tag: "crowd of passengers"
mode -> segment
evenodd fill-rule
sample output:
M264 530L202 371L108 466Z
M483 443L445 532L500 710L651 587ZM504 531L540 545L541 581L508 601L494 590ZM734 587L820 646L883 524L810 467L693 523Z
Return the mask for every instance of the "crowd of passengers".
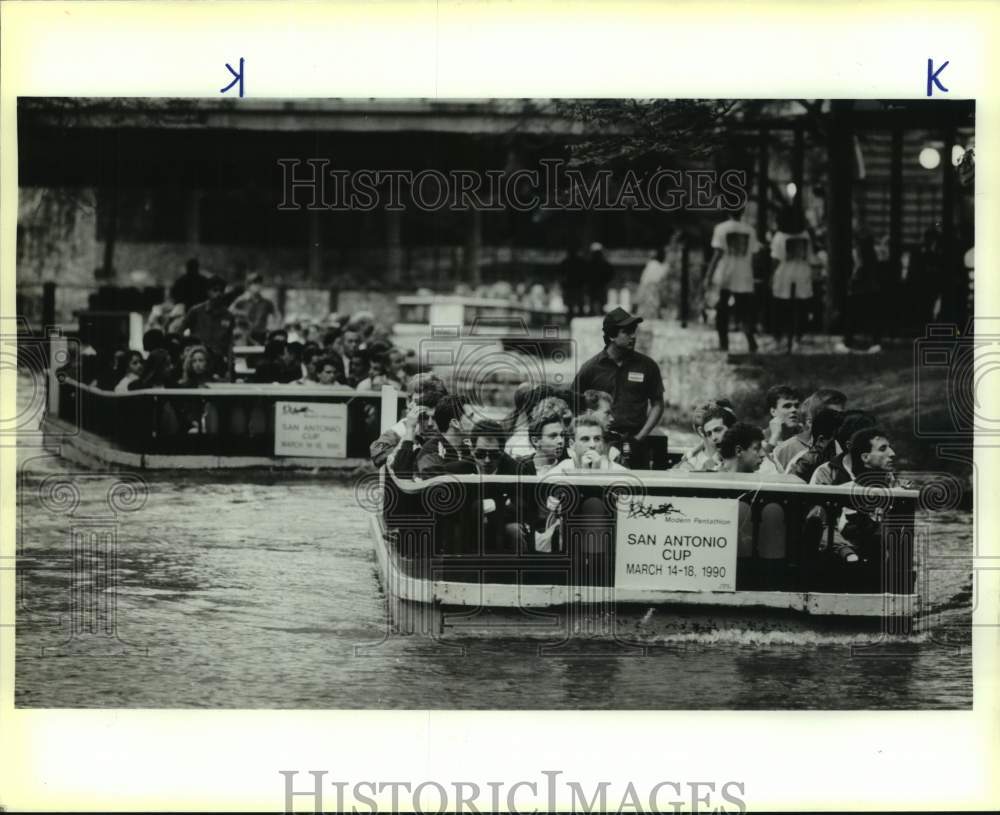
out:
M389 384L402 389L417 371L416 355L393 346L388 329L378 324L371 312L360 311L350 316L332 312L323 322L281 319L273 302L262 294L262 276L252 273L243 284L228 285L221 277L202 275L197 260L190 260L185 273L172 285L166 302L153 308L148 318L141 351L120 348L103 357L90 347L78 358L69 359L62 369L80 376L84 384L115 392L160 388L200 388L216 383L303 384L367 391ZM239 346L263 347L263 355L252 370L238 370L233 349Z
M407 384L408 408L404 417L370 446L373 464L387 467L396 479L420 481L444 474L538 476L649 468L649 460L636 461L630 453L630 437L614 431L614 396L606 391L522 385L515 393L515 409L511 418L503 423L483 417L483 410L449 391L443 381L433 374L419 374ZM671 469L677 472L706 474L696 478L735 473L757 473L759 480L843 486L862 479L865 484L898 485L893 469L895 454L887 434L868 411L850 408L845 393L823 387L802 400L800 392L789 384L769 388L766 398L770 419L764 428L740 419L731 401L721 397L695 406L690 423L699 440ZM871 558L871 549L879 539L879 514L846 509L838 516L831 552L847 565ZM530 521L504 525L507 533L536 551L549 551L560 508L550 501ZM485 510L512 513L518 492L512 489L507 507L497 507L493 500ZM822 526L826 521L817 509L806 521ZM528 497L525 504L538 504Z

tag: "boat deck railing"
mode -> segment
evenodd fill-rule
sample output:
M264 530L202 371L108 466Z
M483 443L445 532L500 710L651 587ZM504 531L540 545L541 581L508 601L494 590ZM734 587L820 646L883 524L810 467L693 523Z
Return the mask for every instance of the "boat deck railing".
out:
M921 493L911 489L808 485L789 475L768 482L756 474L673 473L650 471L633 471L591 475L577 474L556 477L478 476L443 476L420 482L383 475L383 523L390 546L394 547L403 570L415 577L518 584L568 582L574 585L614 586L618 502L642 497L689 497L739 501L736 590L769 590L807 592L884 592L909 595L914 589L914 517ZM844 508L881 513L882 559L870 568L855 568L832 556L839 516ZM520 543L505 533L511 523L535 525L553 495L562 506L560 540L553 552L534 552L530 538ZM491 499L496 509L484 519L483 502ZM509 498L514 508L503 514Z
M82 384L72 379L49 377L48 411L66 426L77 428L99 437L125 451L148 454L275 457L276 407L279 402L346 404L345 458L368 459L370 445L381 432L386 401L382 393L356 391L345 388L302 385L272 385L218 384L196 389L156 388L119 393L102 390ZM389 401L393 416L405 406L405 399L392 390Z

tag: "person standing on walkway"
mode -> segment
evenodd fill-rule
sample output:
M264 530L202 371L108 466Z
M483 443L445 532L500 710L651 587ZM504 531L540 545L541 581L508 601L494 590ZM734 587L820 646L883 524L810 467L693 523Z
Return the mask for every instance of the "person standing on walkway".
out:
M614 270L604 254L603 244L595 242L590 245L590 256L587 266L588 313L593 316L603 314L605 304L607 300L607 291L614 277Z
M760 245L753 228L742 220L743 209L729 211L727 219L714 228L711 244L713 254L706 272L706 277L719 292L716 308L716 325L721 351L728 351L730 304L732 298L736 318L742 323L751 354L758 349L754 334L756 318L754 306L754 282L752 268L752 255L758 251Z
M812 265L814 258L811 239L803 224L801 214L794 210L789 210L784 215L782 226L775 234L771 242L771 257L776 264L772 282L772 301L775 312L773 316L774 334L776 341L779 345L783 337L787 337L789 353L801 342L806 320L806 304L813 298Z
M243 314L249 322L249 335L253 342L262 346L267 340L268 331L278 326L278 316L276 307L272 301L262 295L263 277L258 273L253 273L247 277L247 291L232 304L231 309L235 314Z
M194 306L205 301L208 296L208 287L209 279L201 274L199 260L191 257L185 264L185 273L175 281L170 290L170 297L172 301L183 305L187 312Z
M570 317L579 316L584 313L584 291L586 284L587 267L576 246L571 244L565 257L558 265L558 275L562 286L562 290L565 306Z
M194 306L185 314L182 325L182 330L188 330L191 336L196 338L208 349L212 356L211 365L213 373L218 374L224 381L231 381L232 363L232 338L236 316L230 311L229 306L242 292L241 286L229 290L221 277L213 277L207 280L207 300Z
M645 319L659 319L663 301L664 284L668 269L666 262L666 253L665 248L661 246L653 252L641 274L636 298L639 316Z

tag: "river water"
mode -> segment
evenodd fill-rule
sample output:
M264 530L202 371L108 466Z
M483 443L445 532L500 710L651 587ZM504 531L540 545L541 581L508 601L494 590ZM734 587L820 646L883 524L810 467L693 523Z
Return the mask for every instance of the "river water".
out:
M852 635L785 634L766 638L740 630L671 642L651 642L643 657L621 649L587 656L540 655L536 643L507 639L467 642L461 656L418 637L387 636L385 601L377 577L367 515L358 505L352 482L318 475L144 474L138 492L123 493L115 474L87 472L39 448L19 448L18 518L19 578L16 647L15 703L21 707L632 709L970 709L972 704L971 617L972 518L968 512L949 512L919 519L931 526L934 562L924 606L929 630L917 643L873 656L851 653ZM74 569L73 534L98 528L116 535L117 561L110 570L115 585L99 596L117 600L113 635L71 635L92 578Z

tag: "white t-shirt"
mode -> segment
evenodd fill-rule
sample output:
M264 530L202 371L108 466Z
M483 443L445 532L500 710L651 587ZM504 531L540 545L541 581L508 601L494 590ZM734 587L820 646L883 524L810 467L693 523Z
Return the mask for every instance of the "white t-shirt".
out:
M730 219L715 226L711 243L713 249L719 250L723 253L716 268L714 282L717 287L735 293L751 293L755 290L752 269L752 255L761 248L755 232L751 226L739 220Z
M641 274L639 281L640 286L659 283L666 275L668 270L667 265L659 261L655 258L648 259L648 261Z
M790 299L794 285L796 299L808 299L813 296L812 275L812 264L814 260L811 238L806 231L794 234L789 234L778 231L774 236L771 243L771 256L780 261L772 280L772 296L782 299Z
M578 474L599 471L628 471L627 468L613 461L606 457L601 457L596 468L583 468L572 458L564 459L550 469L545 475L559 473L563 474L572 473Z

